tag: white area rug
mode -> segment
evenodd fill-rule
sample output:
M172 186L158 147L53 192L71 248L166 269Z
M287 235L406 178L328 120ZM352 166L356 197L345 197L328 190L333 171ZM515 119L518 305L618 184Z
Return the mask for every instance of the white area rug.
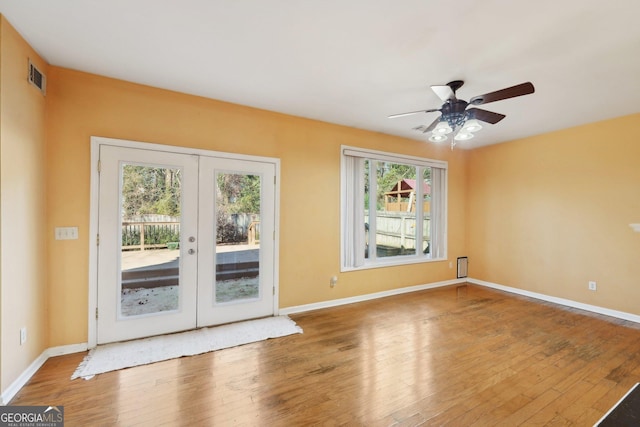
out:
M71 379L80 378L89 379L97 374L156 362L184 356L194 355L264 340L303 332L299 326L286 316L278 316L201 329L125 342L101 345L91 350L73 374Z

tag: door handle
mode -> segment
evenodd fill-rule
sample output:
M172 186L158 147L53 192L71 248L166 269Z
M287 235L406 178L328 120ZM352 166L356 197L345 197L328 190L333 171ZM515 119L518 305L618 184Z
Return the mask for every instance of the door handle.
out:
M191 248L193 249L189 249L188 252L188 254L192 255L196 253L195 249Z
M195 242L196 238L192 236L188 238L189 242Z

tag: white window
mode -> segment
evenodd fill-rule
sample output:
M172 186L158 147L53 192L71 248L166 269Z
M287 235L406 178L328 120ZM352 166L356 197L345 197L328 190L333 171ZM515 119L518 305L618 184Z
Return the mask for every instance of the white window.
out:
M341 270L345 271L446 259L446 238L447 162L351 147L342 146L341 165Z

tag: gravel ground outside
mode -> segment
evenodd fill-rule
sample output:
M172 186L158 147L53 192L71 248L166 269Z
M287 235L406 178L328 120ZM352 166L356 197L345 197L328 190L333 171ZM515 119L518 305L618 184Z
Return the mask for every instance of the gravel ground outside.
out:
M178 309L178 286L166 286L164 287L148 288L126 289L122 290L121 300L122 314L126 316L132 316L174 310ZM258 277L219 281L216 285L216 302L221 303L256 298L259 296L258 289Z

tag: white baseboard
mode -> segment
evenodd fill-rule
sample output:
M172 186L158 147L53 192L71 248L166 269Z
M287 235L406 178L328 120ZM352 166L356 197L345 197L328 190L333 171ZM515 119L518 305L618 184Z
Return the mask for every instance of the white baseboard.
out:
M339 299L283 308L279 309L279 314L286 315L333 307L401 294L452 285L466 282L532 298L565 306L579 309L620 319L638 323L640 323L640 316L634 314L582 303L567 299L547 295L507 286L472 278L462 278L428 284L407 287L386 291L346 298Z
M31 364L7 389L2 392L0 404L4 406L7 405L20 390L43 365L50 357L58 356L80 352L87 350L87 343L78 344L54 347L44 350Z
M86 351L89 349L87 343L79 343L81 344L76 344L60 346L50 348L45 351L47 354L47 358L52 357L70 354Z
M438 282L395 289L391 290L339 299L320 302L283 308L279 310L279 315L286 315L339 306L349 304L371 300L390 296L430 289L446 286L468 282L463 278Z
M2 393L1 399L1 403L3 406L8 404L11 400L18 392L30 379L41 366L45 363L48 358L45 351L41 354L40 354L22 374L5 390Z
M633 314L582 303L567 299L547 295L507 286L472 278L467 278L467 282L474 284L491 288L528 297L587 311L612 317L637 323L640 323L640 316Z

